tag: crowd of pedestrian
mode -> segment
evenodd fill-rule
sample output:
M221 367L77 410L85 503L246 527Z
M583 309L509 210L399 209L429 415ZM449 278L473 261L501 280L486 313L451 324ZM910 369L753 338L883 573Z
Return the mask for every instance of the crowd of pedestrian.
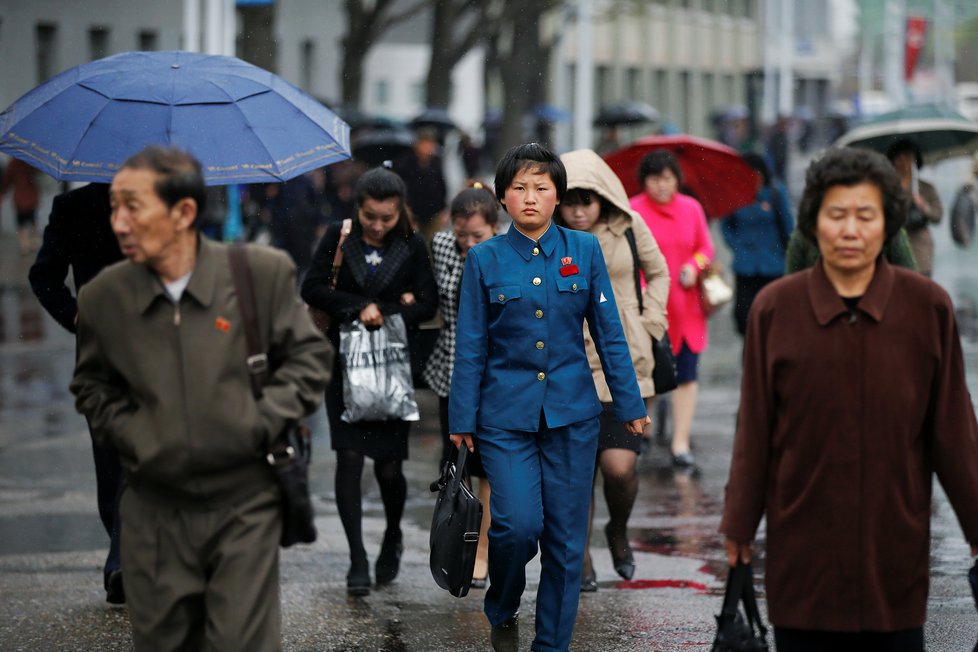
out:
M126 161L109 184L93 184L57 197L29 280L39 300L63 327L78 334L78 361L71 387L92 434L100 514L111 544L102 574L108 602L128 604L135 649L279 649L279 494L263 457L282 431L325 403L336 464L334 495L349 549L348 594L361 597L397 579L403 547L401 526L408 490L403 471L414 418L350 419L353 395L345 377L342 334L354 322L373 332L400 323L409 349L418 352L426 326L439 333L415 377L438 396L443 466L465 445L485 510L471 587L483 590L493 650L517 650L527 563L541 553L532 650L568 650L580 593L598 590L590 550L599 471L609 519L602 530L616 573L628 580L636 570L627 527L638 489L637 464L657 406L654 345L667 334L675 369L669 454L677 474L695 472L693 426L698 396L698 363L709 336L701 279L717 265L707 216L698 200L683 192L683 168L670 150L654 150L634 170L642 191L630 198L612 169L592 149L557 154L535 143L511 147L495 166L494 192L475 179L449 200L436 133L422 132L405 157L374 169L349 161L278 184L207 190L198 161L178 150L150 147ZM743 158L756 173L753 202L722 218L722 236L733 253L734 321L744 339L742 392L723 520L729 563L749 562L759 520L765 515L768 601L778 650L923 650L931 476L940 478L974 553L978 553L978 513L968 499L978 491L978 427L967 387L953 309L945 292L927 278L933 256L927 225L941 219L941 199L917 174L921 156L911 143L897 143L886 155L846 148L831 150L809 166L796 224L780 158L744 151ZM261 330L268 349L263 396L256 400L226 240L246 239ZM362 473L371 458L387 525L371 572L362 529ZM307 307L327 316L325 331L316 330ZM70 269L78 295L65 283Z

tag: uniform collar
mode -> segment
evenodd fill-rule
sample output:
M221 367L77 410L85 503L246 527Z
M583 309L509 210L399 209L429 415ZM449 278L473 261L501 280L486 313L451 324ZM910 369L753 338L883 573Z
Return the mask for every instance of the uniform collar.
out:
M842 299L838 294L825 273L822 260L820 257L810 273L809 293L812 307L819 325L824 326L841 314L848 314L848 309ZM878 323L882 320L892 292L895 272L882 255L877 261L875 272L866 291L857 304L857 309L866 314Z
M210 306L214 293L214 283L217 271L217 245L206 238L198 235L198 244L197 257L191 278L183 294L191 296L204 307ZM144 265L138 265L139 269L135 279L134 290L136 305L142 314L160 297L168 297L164 285L155 271Z
M538 241L535 241L525 235L516 228L515 223L510 227L506 234L507 241L520 256L529 261L533 255L532 251L538 244L545 256L549 257L553 252L559 238L557 231L558 227L551 221L547 231L540 237Z

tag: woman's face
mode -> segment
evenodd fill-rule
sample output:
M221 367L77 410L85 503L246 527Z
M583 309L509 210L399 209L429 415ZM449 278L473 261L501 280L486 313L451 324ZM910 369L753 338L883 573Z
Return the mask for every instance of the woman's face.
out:
M668 167L658 174L651 174L645 177L644 182L644 189L648 196L654 201L660 204L667 204L672 200L678 189L678 178Z
M838 275L848 276L870 270L874 265L883 247L885 236L885 223L882 194L878 186L867 181L853 186L840 185L829 188L825 194L817 217L816 236L820 252L827 270Z
M379 200L367 197L360 206L358 213L358 218L363 231L363 240L369 245L377 247L383 246L385 237L397 224L400 217L401 207L401 201L398 197Z
M463 216L455 217L452 222L454 235L462 258L466 257L468 250L475 245L489 239L495 235L495 226L487 223L484 216L478 212L469 216Z
M504 207L520 230L529 237L534 238L538 237L546 231L558 203L556 185L548 173L537 171L533 168L524 168L518 172L505 190L503 202Z
M578 202L574 203L568 203L566 199L559 207L561 216L566 224L573 229L583 231L589 231L600 218L601 210L601 204L598 198L594 193L589 193L590 202L586 204Z

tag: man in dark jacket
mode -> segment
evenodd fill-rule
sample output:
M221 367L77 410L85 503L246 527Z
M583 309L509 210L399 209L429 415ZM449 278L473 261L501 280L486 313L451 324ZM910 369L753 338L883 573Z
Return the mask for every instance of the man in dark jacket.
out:
M29 272L29 279L32 290L46 311L66 330L75 334L78 312L76 299L66 282L70 270L76 292L107 266L124 258L110 226L109 185L93 183L55 197L49 219L37 257ZM101 521L110 539L109 553L102 569L107 602L121 605L125 600L120 563L119 540L119 497L124 480L117 452L111 445L101 445L93 441L98 508Z
M200 163L180 150L151 146L130 158L116 174L111 187L112 228L127 259L105 270L79 294L78 360L71 386L78 410L89 418L96 440L116 446L128 479L121 499L123 564L134 649L276 650L281 648L278 555L282 527L281 494L264 456L286 427L307 415L318 405L329 376L330 348L295 295L295 267L285 254L266 247L250 246L245 254L253 272L253 293L267 379L259 400L252 393L249 350L226 246L198 236L196 219L207 203Z

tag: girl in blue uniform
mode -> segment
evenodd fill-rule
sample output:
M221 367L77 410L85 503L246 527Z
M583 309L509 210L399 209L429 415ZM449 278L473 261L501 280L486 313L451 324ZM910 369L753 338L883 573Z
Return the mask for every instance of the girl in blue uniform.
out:
M493 490L489 539L489 584L484 608L491 626L494 650L518 650L518 611L526 580L525 567L540 548L542 568L537 597L536 630L532 651L567 651L576 616L601 409L584 347L583 326L586 321L611 390L615 414L630 433L639 436L648 422L599 243L592 234L560 228L551 219L566 190L566 170L557 155L533 142L510 149L496 167L495 193L514 222L507 233L471 248L466 258L460 292L455 362L449 401L449 426L453 443L473 448L473 438L478 438L484 467Z

